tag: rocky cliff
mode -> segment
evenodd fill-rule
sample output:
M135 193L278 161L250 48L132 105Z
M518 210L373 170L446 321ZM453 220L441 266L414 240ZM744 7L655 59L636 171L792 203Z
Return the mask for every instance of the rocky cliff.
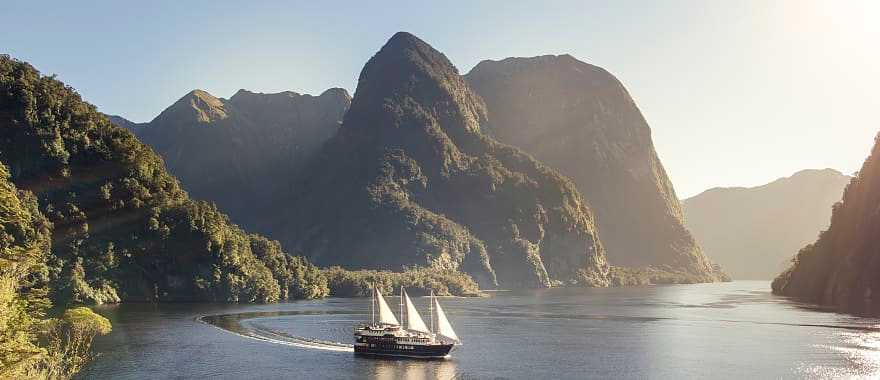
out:
M468 272L484 286L521 287L544 287L552 284L607 285L608 267L590 209L569 180L517 149L498 142L482 133L481 126L486 120L485 106L444 55L410 33L395 34L363 68L352 104L337 135L330 139L307 169L286 213L275 224L274 235L322 265L336 264L351 268L400 268L413 265L437 267Z
M615 77L601 68L581 62L569 55L526 58L509 58L499 61L482 61L465 76L473 89L486 101L489 122L482 126L487 133L500 141L520 148L572 180L596 213L598 228L611 265L630 267L651 267L651 282L707 282L725 279L725 275L708 259L683 223L683 215L678 198L654 149L649 126L627 91Z

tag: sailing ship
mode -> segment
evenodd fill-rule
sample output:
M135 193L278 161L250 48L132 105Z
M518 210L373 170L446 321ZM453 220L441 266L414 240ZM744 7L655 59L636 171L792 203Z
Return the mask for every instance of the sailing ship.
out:
M354 333L354 352L359 355L422 358L447 358L455 346L461 344L443 310L432 291L430 295L429 311L430 315L430 329L425 323L403 287L401 287L400 315L405 324L400 323L378 289L373 288L371 303L371 323L357 326ZM378 321L376 318L378 308Z

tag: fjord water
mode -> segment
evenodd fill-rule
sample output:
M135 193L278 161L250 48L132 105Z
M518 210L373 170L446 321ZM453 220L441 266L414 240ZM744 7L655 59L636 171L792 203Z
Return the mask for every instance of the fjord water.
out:
M96 379L185 378L239 379L244 378L366 378L393 379L510 378L844 378L880 376L880 320L812 310L770 293L768 282L750 281L726 283L599 289L557 289L496 293L488 298L446 298L441 301L464 345L457 348L450 359L442 361L382 360L354 357L349 349L329 342L350 343L353 325L369 317L369 299L332 299L265 305L169 304L154 305L138 304L99 307L97 311L113 320L114 332L95 341L95 349L102 354L79 377ZM427 298L413 298L419 309L427 311ZM389 302L396 307L397 298L391 297Z

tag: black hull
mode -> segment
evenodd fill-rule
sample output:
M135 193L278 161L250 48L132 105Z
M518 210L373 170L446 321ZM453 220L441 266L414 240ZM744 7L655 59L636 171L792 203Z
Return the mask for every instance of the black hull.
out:
M438 345L420 346L411 346L413 349L397 349L389 347L377 347L371 348L364 346L354 346L355 355L373 357L391 357L408 358L431 359L438 359L447 357L454 346L451 344L436 344Z

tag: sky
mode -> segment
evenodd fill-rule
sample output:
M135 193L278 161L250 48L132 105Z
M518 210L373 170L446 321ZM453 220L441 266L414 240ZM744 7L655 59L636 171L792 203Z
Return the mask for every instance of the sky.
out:
M682 200L715 186L756 186L807 168L833 168L851 174L861 166L880 127L880 0L820 0L567 1L451 1L435 2L397 1L152 1L146 2L5 0L0 13L0 52L31 63L44 74L55 74L103 112L120 115L137 122L148 121L193 88L203 89L219 97L228 97L241 88L259 92L293 91L316 94L332 86L354 91L361 66L397 31L410 31L447 55L463 74L483 59L570 53L580 60L606 68L622 81L649 122L658 153Z

